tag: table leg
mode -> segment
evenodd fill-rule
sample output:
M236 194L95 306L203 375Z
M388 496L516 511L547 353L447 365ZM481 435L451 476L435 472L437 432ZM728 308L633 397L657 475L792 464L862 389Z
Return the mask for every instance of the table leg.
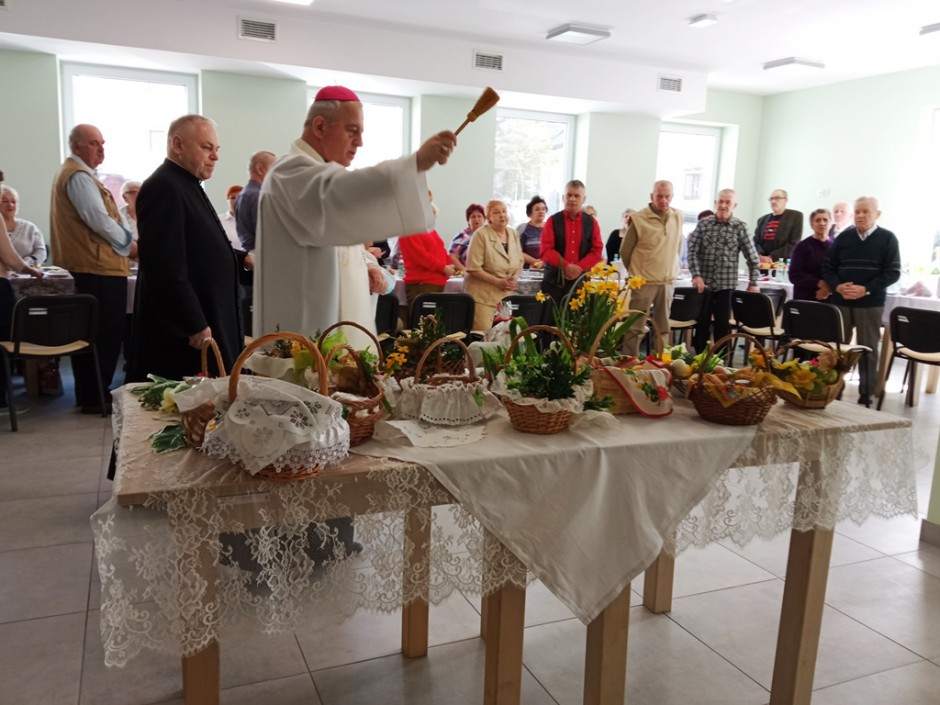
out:
M791 537L770 700L770 705L809 705L811 697L833 538L833 530L816 528L807 532L791 531Z
M193 656L182 658L182 675L184 699L185 705L219 705L220 699L220 659L219 644L216 640L208 646Z
M658 557L646 570L644 576L643 601L644 607L652 613L659 614L670 612L672 603L674 571L674 557L662 550Z
M487 625L484 690L484 705L518 705L521 697L521 686L525 601L525 589L510 584L503 587L496 592L484 598L486 603Z
M890 326L884 324L879 358L877 366L876 379L876 383L873 392L874 397L879 397L886 384L888 364L892 354L892 341L890 333Z
M406 552L403 584L404 594L413 594L420 593L421 597L402 607L402 652L407 657L427 656L429 613L428 597L430 564L429 559L431 520L431 508L412 509L406 517L405 528L405 548Z
M588 625L586 645L583 705L621 705L625 704L627 655L630 601L630 584Z
M481 601L481 616L480 637L485 643L487 635L486 630L488 615L488 600L484 597Z
M923 367L916 362L910 361L910 369L908 377L908 385L905 402L907 406L913 407L918 405L920 394L920 386L922 378L921 371Z
M934 365L930 365L927 380L927 384L925 389L925 393L930 394L936 393L938 383L938 379L940 379L940 366Z

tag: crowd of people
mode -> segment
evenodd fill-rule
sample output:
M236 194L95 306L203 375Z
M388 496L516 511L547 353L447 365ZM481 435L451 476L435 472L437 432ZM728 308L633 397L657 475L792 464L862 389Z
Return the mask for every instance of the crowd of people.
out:
M670 303L680 268L687 266L693 287L705 294L705 311L694 336L697 350L727 333L741 256L748 267L748 290L756 290L762 267L787 260L795 298L835 303L860 343L876 349L886 289L901 276L897 237L878 225L878 200L868 197L812 211L808 220L812 235L803 240L803 214L787 207L788 192L776 188L769 197L770 212L759 218L753 232L735 215L736 193L728 188L718 192L714 211L704 211L687 239L683 234L683 214L672 206L673 184L656 180L645 208L623 210L621 224L603 242L596 212L586 204L586 185L577 179L566 183L562 211L549 215L546 200L535 194L525 208L527 220L512 228L506 202L471 203L465 210L466 226L447 244L434 228L436 211L424 174L436 164L445 164L457 145L453 132L438 132L412 155L360 170L348 171L363 140L362 104L351 90L335 85L320 91L307 113L300 136L280 159L272 151L256 151L248 160L248 183L227 189L228 209L216 214L201 184L213 176L219 148L214 122L200 115L183 116L169 125L166 160L146 180L124 182L121 208L95 171L104 160L104 137L94 125L76 125L69 135L70 152L54 180L50 215L53 262L71 272L77 292L92 294L99 301L98 364L106 387L113 378L123 339L130 260L139 259L136 303L127 358L128 381L143 380L149 372L174 379L199 372L199 350L209 336L218 343L227 368L241 352L245 334L291 329L311 334L339 320L352 320L374 331L375 294L392 292L396 282L383 265L401 264L408 304L420 293L440 291L455 272L466 272L465 289L475 300L474 329L489 329L499 300L515 292L523 269L542 270L541 291L559 303L584 273L601 261L622 262L624 272L646 281L632 296L630 307L652 313L661 332L668 332ZM18 217L19 197L13 187L0 186L0 214L5 232L0 240L0 329L8 328L14 298L5 277L7 270L43 274L36 267L47 259L45 240L36 225ZM101 413L92 362L75 361L76 403L87 413ZM876 355L871 355L861 373L860 402L871 401ZM636 355L643 330L642 322L625 338L625 352ZM369 345L350 333L354 346Z

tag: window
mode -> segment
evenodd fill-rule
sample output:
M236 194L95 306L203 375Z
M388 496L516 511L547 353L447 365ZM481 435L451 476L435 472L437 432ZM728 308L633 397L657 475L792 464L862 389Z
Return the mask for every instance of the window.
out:
M716 194L721 138L721 129L715 127L668 123L664 123L661 128L658 149L656 179L672 181L674 188L673 206L683 211L685 218L684 230L686 235L694 228L699 212L713 209Z
M531 197L537 194L546 200L549 214L561 210L564 186L572 172L573 152L574 116L558 114L499 109L497 113L495 147L494 182L494 197L507 203L512 224L526 223L525 207Z
M363 105L363 119L364 123L363 146L358 149L352 168L359 168L372 166L386 160L398 158L410 152L409 136L411 99L406 97L364 93L357 93ZM318 88L308 88L309 103L312 103Z
M125 179L144 180L166 157L166 135L169 124L179 116L197 112L197 83L194 75L165 73L125 68L74 64L63 64L64 153L68 154L68 133L75 124L91 123L101 130L106 142L105 161L99 168L103 183L113 192L120 204L120 188Z

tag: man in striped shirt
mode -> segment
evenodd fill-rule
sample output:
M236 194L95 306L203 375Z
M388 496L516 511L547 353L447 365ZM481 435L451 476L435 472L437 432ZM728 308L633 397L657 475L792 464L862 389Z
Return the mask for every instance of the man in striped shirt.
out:
M731 189L725 189L719 192L715 207L715 215L706 217L699 221L689 240L689 267L693 277L692 284L700 292L706 292L706 301L695 332L695 347L697 351L705 350L709 340L719 340L730 332L731 296L737 285L739 253L744 255L748 265L750 276L748 291L758 292L759 263L758 256L745 223L731 214L737 205L735 191ZM714 328L714 338L709 338L712 324Z

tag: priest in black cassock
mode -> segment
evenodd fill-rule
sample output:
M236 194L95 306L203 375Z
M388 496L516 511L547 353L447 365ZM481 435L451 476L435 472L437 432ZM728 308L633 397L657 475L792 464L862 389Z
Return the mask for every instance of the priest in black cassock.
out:
M243 334L240 314L238 280L240 270L253 264L247 254L233 249L201 183L212 176L219 149L214 122L200 115L187 115L174 121L169 128L166 159L143 184L137 202L140 264L136 294L131 351L128 361L128 381L144 381L148 372L174 380L200 372L200 350L204 340L212 336L219 345L226 368L230 369L243 347Z

